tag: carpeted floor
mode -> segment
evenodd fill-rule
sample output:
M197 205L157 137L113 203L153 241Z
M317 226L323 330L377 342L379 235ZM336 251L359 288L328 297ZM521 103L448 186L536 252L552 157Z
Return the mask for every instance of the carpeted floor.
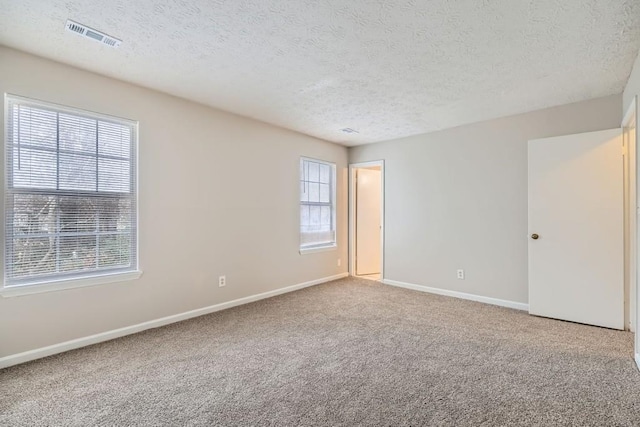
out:
M349 278L40 360L0 371L0 426L152 426L163 425L306 426L311 425L428 426L640 426L640 376L632 359L632 334L529 316L523 312L391 287L367 280Z

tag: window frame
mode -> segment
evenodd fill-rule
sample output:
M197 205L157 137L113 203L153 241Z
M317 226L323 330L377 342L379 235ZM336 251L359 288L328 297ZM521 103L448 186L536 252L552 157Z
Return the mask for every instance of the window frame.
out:
M0 236L4 242L0 262L0 269L2 273L2 286L0 286L0 296L9 297L118 282L129 281L139 278L142 274L139 263L139 155L139 122L137 121L87 110L12 94L4 93L4 143L2 147L2 162L5 170L1 177L2 181L3 195L0 199ZM10 215L7 194L54 194L60 197L70 196L75 197L82 197L82 191L72 190L51 190L35 189L14 191L11 187L13 166L8 164L9 124L10 107L11 102L26 105L41 109L123 125L130 126L132 133L130 160L132 169L130 179L132 180L131 189L134 193L130 198L135 208L131 215L134 228L130 234L133 241L131 248L136 252L131 266L111 269L100 269L84 272L61 273L28 279L15 279L8 284L6 262L10 256L7 239L11 239L13 230L9 230L6 221ZM100 198L108 198L108 192L87 192L87 196ZM99 230L96 230L96 238L99 238ZM96 163L100 157L96 154ZM59 147L55 153L60 152Z
M329 166L330 170L329 190L330 194L328 203L320 202L305 202L301 200L302 188L298 189L298 222L299 244L299 254L305 254L328 251L332 251L337 249L337 223L336 216L337 168L335 163L305 156L300 156L300 162L299 185L310 181L303 179L305 178L303 170L305 162L312 162ZM310 203L316 206L330 206L331 214L331 231L333 234L333 238L331 242L326 242L315 244L302 245L302 220L300 212L300 208L304 205L311 206Z

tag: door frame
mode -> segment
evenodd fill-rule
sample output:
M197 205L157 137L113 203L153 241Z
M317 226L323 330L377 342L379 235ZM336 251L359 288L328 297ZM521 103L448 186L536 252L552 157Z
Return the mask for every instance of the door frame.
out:
M384 272L385 260L384 262L385 232L385 190L385 175L384 160L371 161L349 164L349 190L348 194L349 206L349 272L350 276L356 276L355 256L356 208L356 183L355 176L357 168L365 168L379 166L381 173L381 227L380 268L380 281L383 281L385 277Z
M635 331L634 348L634 357L639 370L640 368L640 331L638 330L640 325L640 289L638 285L638 268L640 268L640 253L639 240L637 235L639 223L638 218L640 211L637 206L629 207L626 214L629 218L627 223L628 225L626 239L630 239L630 245L624 245L631 249L631 253L624 257L629 260L625 268L629 283L629 318L632 330ZM635 168L628 167L628 182L636 181L636 206L640 200L640 187L638 183L640 153L638 153L638 125L637 96L634 96L626 110L621 125L623 129L623 135L626 128L628 128L630 123L635 119L636 133L635 141L628 141L629 145L633 144L635 153ZM625 151L626 162L629 162L628 156L630 152L630 146L625 146ZM630 233L634 228L637 231L635 236ZM626 196L629 200L630 194L628 190ZM630 255L635 255L633 261ZM636 269L631 267L635 263Z

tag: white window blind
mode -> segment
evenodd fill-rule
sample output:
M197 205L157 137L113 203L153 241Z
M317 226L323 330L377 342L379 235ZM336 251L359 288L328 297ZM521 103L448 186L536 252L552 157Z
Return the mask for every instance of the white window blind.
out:
M334 164L313 159L301 158L300 167L301 186L300 213L300 249L308 249L335 246L336 242L335 212L336 170Z
M5 208L5 287L35 284L137 270L136 157L137 125L133 122L15 97L8 96L6 153Z

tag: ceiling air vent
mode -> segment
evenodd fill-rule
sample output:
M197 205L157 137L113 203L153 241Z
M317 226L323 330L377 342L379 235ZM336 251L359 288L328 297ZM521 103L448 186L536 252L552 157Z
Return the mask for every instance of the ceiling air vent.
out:
M67 31L69 31L101 43L107 45L111 47L117 48L121 44L121 40L117 39L106 34L71 20L67 20L66 27Z
M356 130L351 128L344 128L340 130L343 132L349 134L356 133L360 133Z

